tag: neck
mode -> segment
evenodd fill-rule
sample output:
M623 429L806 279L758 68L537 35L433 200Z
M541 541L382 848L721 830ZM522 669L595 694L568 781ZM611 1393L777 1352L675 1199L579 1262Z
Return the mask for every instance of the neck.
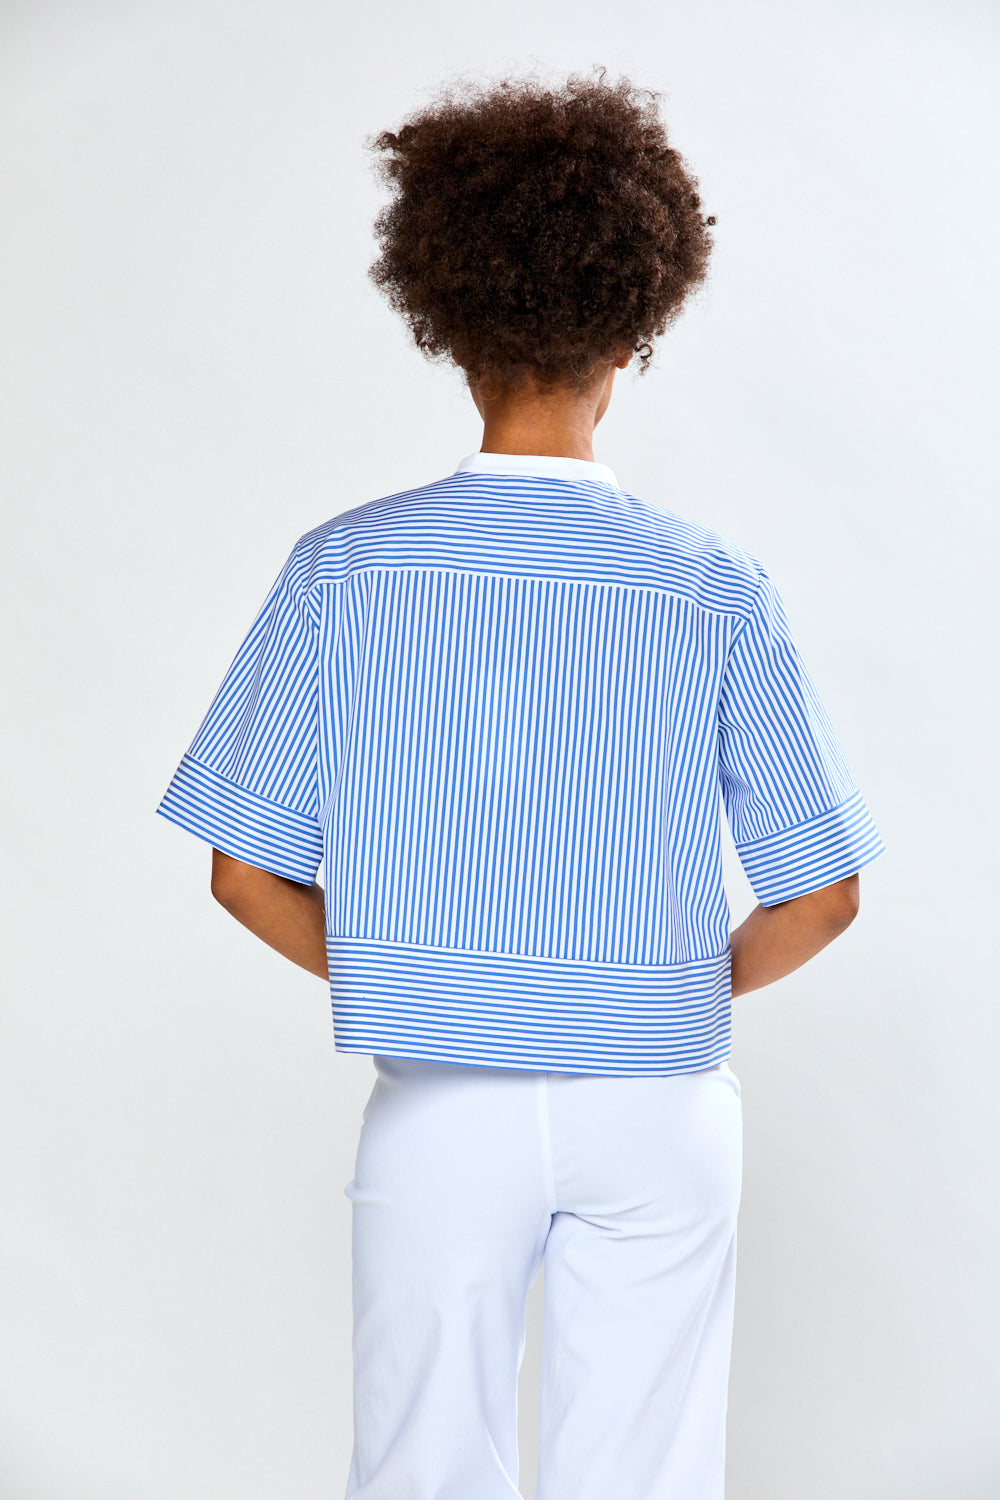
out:
M486 417L480 451L515 454L560 456L594 461L593 446L593 420L588 421L585 414L580 412L577 420L558 420L555 413L536 414L535 420L495 418Z
M470 387L484 424L481 451L522 455L542 455L594 461L593 432L608 404L616 366L610 366L584 390L559 389L542 392L530 389L487 394L477 384Z

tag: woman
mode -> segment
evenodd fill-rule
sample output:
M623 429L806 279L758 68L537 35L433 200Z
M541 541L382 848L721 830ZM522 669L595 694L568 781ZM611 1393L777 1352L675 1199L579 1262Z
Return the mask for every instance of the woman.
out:
M375 1058L352 1181L355 1427L348 1500L511 1500L518 1480L516 1400L528 1291L545 1265L538 1500L722 1500L742 1155L741 1086L729 1067L731 999L793 971L845 929L858 911L859 871L883 847L791 634L780 597L764 566L744 548L626 491L592 448L617 373L664 331L706 275L712 221L651 103L602 75L554 90L526 80L446 95L373 144L396 195L375 221L382 252L370 270L424 352L462 370L484 425L482 446L448 475L338 514L297 540L158 809L213 845L213 894L258 937L330 983L336 1050ZM759 906L730 933L718 840L720 795Z

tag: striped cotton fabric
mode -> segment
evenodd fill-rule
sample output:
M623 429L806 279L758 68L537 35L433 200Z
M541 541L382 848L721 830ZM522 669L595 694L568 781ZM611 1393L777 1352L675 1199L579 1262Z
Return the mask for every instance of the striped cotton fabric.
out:
M157 811L233 857L307 884L324 864L327 945L335 1045L343 1053L389 1054L493 1066L625 1075L660 1075L711 1067L730 1053L730 921L721 868L721 808L756 898L766 906L818 889L862 868L884 847L795 643L777 589L758 559L723 537L623 491L606 464L561 457L473 453L442 479L346 511L299 538L246 635Z

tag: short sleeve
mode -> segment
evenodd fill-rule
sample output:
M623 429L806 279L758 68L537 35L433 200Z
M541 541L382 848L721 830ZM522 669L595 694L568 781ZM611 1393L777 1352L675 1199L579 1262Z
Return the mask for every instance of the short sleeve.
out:
M238 860L311 885L322 858L322 836L318 818L318 625L309 612L295 548L276 580L234 658L200 726L155 811Z
M862 794L855 783L828 716L792 638L783 602L767 573L762 568L749 617L738 628L727 661L719 703L718 744L721 791L736 850L759 903L766 906L797 897L845 878L883 853L884 846Z

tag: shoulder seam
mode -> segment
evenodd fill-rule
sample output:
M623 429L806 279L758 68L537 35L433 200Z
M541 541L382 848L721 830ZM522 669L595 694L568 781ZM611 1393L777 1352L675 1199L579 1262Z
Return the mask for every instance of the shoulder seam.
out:
M741 638L756 610L764 577L763 567L753 559L751 559L757 576L753 596L750 602L746 616L739 616L742 621L735 631L731 642L727 659Z

